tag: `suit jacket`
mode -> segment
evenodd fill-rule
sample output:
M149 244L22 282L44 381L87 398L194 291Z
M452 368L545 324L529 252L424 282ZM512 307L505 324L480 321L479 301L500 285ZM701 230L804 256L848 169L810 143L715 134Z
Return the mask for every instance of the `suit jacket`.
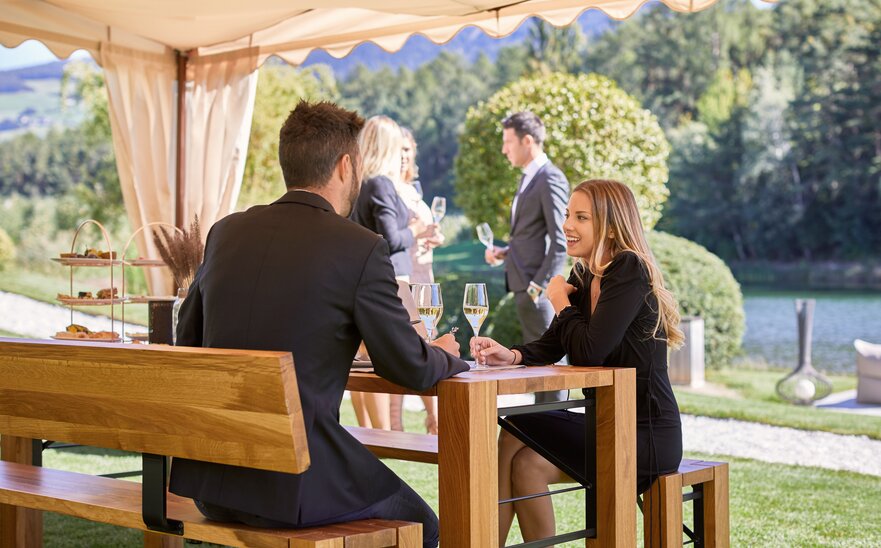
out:
M409 255L409 248L415 244L415 239L408 227L410 216L410 211L403 199L399 196L392 181L383 175L363 181L359 196L351 215L352 220L380 235L387 240L391 255L391 260L396 276L410 275L412 271L412 262Z
M180 311L177 343L184 346L292 351L312 466L302 474L287 474L174 458L169 489L177 494L295 525L308 524L360 510L397 492L401 480L339 425L339 409L353 358L361 338L366 342L376 373L398 384L420 390L469 368L463 361L425 343L414 330L399 297L386 242L376 234L336 214L325 199L313 193L291 191L274 203L227 216L215 224L208 235L204 259Z
M551 277L562 272L566 255L566 244L563 232L564 213L569 192L569 184L564 174L549 161L534 176L527 188L519 195L516 210L512 222L508 253L505 261L506 283L509 291L525 291L531 280L545 288Z

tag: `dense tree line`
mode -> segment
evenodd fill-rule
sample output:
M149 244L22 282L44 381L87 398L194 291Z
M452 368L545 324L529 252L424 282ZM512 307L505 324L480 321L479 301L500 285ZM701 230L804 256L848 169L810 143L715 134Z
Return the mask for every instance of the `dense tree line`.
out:
M694 240L727 259L813 260L881 257L881 35L881 4L876 0L783 0L774 7L759 9L749 0L724 0L698 14L677 14L658 4L590 39L576 28L558 29L535 22L525 43L501 49L495 61L482 56L471 62L459 54L445 53L416 69L356 69L342 79L321 68L298 69L271 63L262 69L240 207L276 196L282 187L275 161L276 129L298 97L332 99L367 115L388 114L414 130L419 144L418 161L426 194L453 196L453 165L467 110L523 75L564 71L576 73L596 72L608 76L657 116L671 144L669 197L658 228ZM101 86L90 75L74 74L72 80L89 84L70 88L90 106L92 114L83 128L52 132L42 138L26 135L0 144L0 196L13 193L75 196L92 217L108 218L121 212Z

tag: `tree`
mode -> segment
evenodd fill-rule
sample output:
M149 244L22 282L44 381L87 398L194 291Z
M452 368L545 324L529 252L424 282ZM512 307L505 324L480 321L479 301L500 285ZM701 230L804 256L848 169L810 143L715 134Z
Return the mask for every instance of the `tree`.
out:
M666 197L668 142L655 117L609 79L595 74L576 76L557 73L520 80L500 90L487 100L469 109L456 160L456 182L457 202L472 222L489 222L498 235L507 233L511 204L519 177L500 151L502 130L500 122L506 115L523 110L531 110L543 119L548 131L544 150L564 172L572 185L588 178L616 178L627 184L634 191L646 228L652 227L660 215L660 209Z
M762 63L771 33L772 10L759 10L748 0L731 0L695 14L678 14L659 4L641 11L638 15L606 32L588 45L583 70L596 72L609 76L656 114L665 128L676 127L681 121L696 118L697 100L711 84L718 70L726 68L736 74L741 68L752 69Z
M584 34L577 22L565 27L556 27L540 19L532 19L532 24L529 29L529 35L526 41L526 49L529 55L530 64L533 71L546 73L575 71L581 63L586 41Z
M332 73L327 67L318 65L303 69L296 69L281 62L266 63L260 70L242 187L237 206L240 210L254 204L271 202L284 193L285 186L278 160L278 136L282 124L299 100L334 100L337 96L336 83Z

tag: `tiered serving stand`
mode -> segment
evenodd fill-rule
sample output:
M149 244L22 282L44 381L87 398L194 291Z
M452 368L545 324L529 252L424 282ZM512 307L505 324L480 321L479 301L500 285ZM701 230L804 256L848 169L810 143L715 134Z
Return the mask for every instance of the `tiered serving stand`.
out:
M124 299L121 291L118 297L113 297L114 291L117 287L114 273L115 267L121 267L123 263L120 259L116 258L109 236L104 226L96 220L86 220L78 226L72 239L70 254L75 253L77 241L84 227L91 225L97 226L101 233L111 258L54 257L50 259L70 268L69 298L58 297L58 301L70 307L70 323L73 324L74 306L102 306L109 305L111 309L111 331L116 332L117 323L115 312L116 305L123 305ZM108 272L109 286L111 293L111 298L78 298L74 290L74 270L79 267L100 268L106 268ZM108 338L79 338L74 335L64 336L56 334L51 338L56 339L82 341L120 342L122 337Z

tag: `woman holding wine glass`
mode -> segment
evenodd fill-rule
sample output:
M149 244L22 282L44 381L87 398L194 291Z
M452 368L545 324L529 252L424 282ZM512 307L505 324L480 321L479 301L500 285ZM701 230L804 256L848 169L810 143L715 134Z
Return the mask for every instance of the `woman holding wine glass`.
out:
M383 236L389 247L391 261L397 278L409 282L412 271L412 264L409 250L418 240L432 237L436 231L434 225L411 217L408 207L397 191L401 178L401 168L404 140L400 126L387 116L375 116L367 120L359 136L358 142L361 154L363 179L360 192L351 214L352 220ZM352 393L353 404L360 425L387 430L391 428L389 394L370 394Z
M630 367L636 368L637 488L640 493L647 490L656 476L676 471L682 456L682 438L679 412L667 373L667 349L680 346L684 337L678 326L680 317L674 297L664 286L663 277L647 244L633 194L627 186L617 181L592 180L581 183L573 190L565 214L564 229L568 254L578 259L568 281L561 276L552 277L546 293L556 315L547 331L536 341L508 349L489 338L475 337L471 342L471 352L480 365L519 364L541 365L555 362L567 354L572 364ZM517 438L503 429L499 439L499 498L506 499L547 492L549 484L573 480ZM585 469L585 415L566 411L548 411L508 417L509 422L574 470ZM500 542L503 546L513 519L517 515L524 542L553 536L556 528L551 498L539 497L502 505L499 512Z
M409 280L412 284L434 282L433 265L433 249L443 244L444 238L437 225L433 211L423 200L421 188L418 182L418 167L416 163L416 142L411 131L406 128L400 128L404 139L400 164L401 172L399 181L395 185L398 194L407 206L411 219L416 219L427 226L435 225L434 233L429 237L419 239L408 249L412 268ZM435 397L421 396L426 411L425 428L429 434L437 435L437 405ZM402 411L403 405L403 395L391 394L390 399L391 429L403 431Z

